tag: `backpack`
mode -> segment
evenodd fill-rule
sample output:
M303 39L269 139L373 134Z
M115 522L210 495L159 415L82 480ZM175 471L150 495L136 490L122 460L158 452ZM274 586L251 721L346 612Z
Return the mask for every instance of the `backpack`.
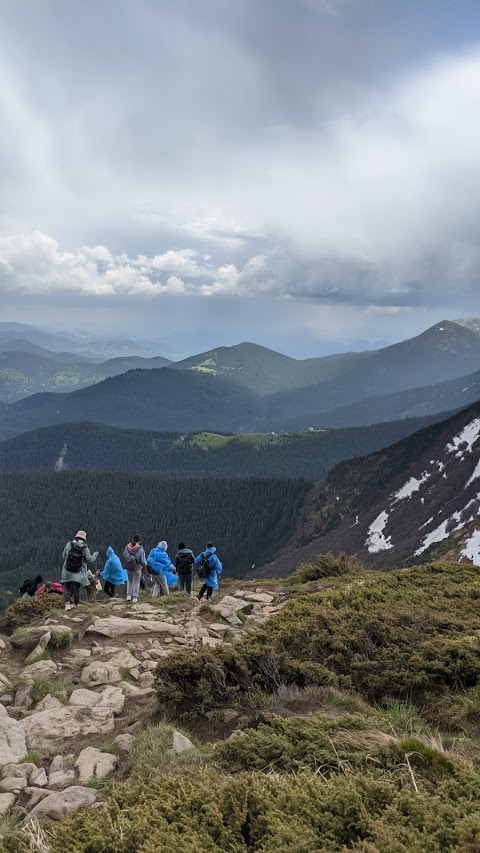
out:
M29 578L25 579L22 585L19 589L19 594L23 595L28 592L30 594L31 589L35 586L35 583L33 579Z
M192 567L192 554L179 554L176 561L177 565L177 570L178 574L190 574Z
M138 571L141 567L137 561L136 556L129 551L127 546L125 547L123 555L123 567L128 571Z
M83 562L83 548L76 543L72 541L70 544L70 550L67 556L66 563L66 570L73 574L78 573L82 570Z
M202 554L202 558L200 562L197 566L198 577L202 579L208 578L212 572L212 568L209 562L209 556Z

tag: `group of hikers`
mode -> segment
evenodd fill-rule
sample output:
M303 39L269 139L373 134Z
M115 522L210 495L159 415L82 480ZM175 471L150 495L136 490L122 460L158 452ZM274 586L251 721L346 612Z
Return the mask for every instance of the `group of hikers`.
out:
M126 583L126 602L133 605L138 602L140 587L152 583L152 596L169 595L169 586L176 586L179 591L191 594L194 570L203 583L196 599L201 600L206 593L207 601L219 587L219 578L223 567L216 553L216 547L208 542L206 549L195 557L191 549L180 543L173 564L168 554L168 543L162 539L156 547L152 548L147 557L139 535L134 535L123 551L121 559L110 545L107 549L105 566L101 572L92 572L91 567L96 563L98 552L91 553L87 541L87 533L80 529L73 539L66 544L62 554L63 564L61 583L51 581L43 582L43 578L38 574L34 580L27 579L19 590L22 596L26 598L46 593L64 595L66 611L79 606L81 587L85 588L88 600L94 600L98 589L102 589L100 579L104 581L103 590L110 598L114 597L116 587Z

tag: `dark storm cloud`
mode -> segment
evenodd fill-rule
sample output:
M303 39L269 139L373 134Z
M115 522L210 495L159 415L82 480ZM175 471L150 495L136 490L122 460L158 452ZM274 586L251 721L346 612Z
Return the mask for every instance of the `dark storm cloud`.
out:
M66 3L61 0L0 0L3 25L0 35L0 226L0 289L12 307L40 299L92 305L99 300L120 306L179 299L185 314L192 299L209 299L209 309L223 323L223 298L285 299L296 302L307 319L306 302L339 307L401 309L452 306L453 287L459 312L475 298L480 267L476 228L480 213L478 139L480 135L480 51L469 38L479 11L467 0L456 5L456 37L450 41L446 0L428 28L417 3L367 0L151 0ZM414 22L424 41L410 39Z

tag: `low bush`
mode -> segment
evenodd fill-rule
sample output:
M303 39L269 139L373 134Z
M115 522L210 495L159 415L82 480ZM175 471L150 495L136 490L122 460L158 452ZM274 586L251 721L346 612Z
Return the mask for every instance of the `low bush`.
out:
M477 848L469 840L479 836L478 803L480 783L473 773L461 780L441 780L430 790L415 791L409 774L406 770L380 778L355 772L333 776L327 782L321 775L305 772L290 776L241 773L233 776L209 772L182 777L138 777L128 783L113 785L107 797L107 808L79 812L52 830L50 853L179 853L279 853L348 853L455 853L473 853ZM29 848L7 846L6 853L18 853Z
M325 554L317 556L312 563L304 563L300 565L287 581L288 584L293 585L302 584L322 579L328 577L339 576L361 570L365 571L365 567L353 558L344 553L335 555L330 552Z
M196 748L190 749L178 754L173 750L172 739L174 730L173 726L166 722L162 722L148 728L136 735L129 751L129 758L132 769L136 772L162 773L172 775L183 774L194 769L207 765L209 758L207 754Z
M0 620L0 627L5 633L10 634L17 628L23 626L28 625L36 619L45 617L54 611L63 608L63 598L59 602L60 596L54 595L42 595L26 599L20 598L7 608L4 615Z

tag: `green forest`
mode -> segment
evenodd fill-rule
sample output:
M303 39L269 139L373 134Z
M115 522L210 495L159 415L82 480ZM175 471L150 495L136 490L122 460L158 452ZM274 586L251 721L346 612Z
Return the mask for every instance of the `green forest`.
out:
M0 472L50 471L59 466L70 470L123 471L158 473L165 477L231 477L242 476L320 479L341 460L371 453L400 440L437 419L433 418L414 418L364 427L326 430L308 430L280 435L256 433L236 435L204 432L185 434L123 429L87 422L47 427L0 442Z
M310 483L299 479L249 479L169 480L153 475L112 474L102 473L50 472L0 476L0 551L2 556L0 574L1 604L12 599L6 592L15 593L24 577L40 573L47 579L60 579L62 549L80 527L87 531L91 549L100 551L99 568L107 547L111 544L118 553L135 533L139 533L147 551L162 539L168 540L170 556L174 556L178 542L183 541L198 554L210 540L216 544L227 576L242 576L254 563L259 564L271 559L288 539L297 523Z

